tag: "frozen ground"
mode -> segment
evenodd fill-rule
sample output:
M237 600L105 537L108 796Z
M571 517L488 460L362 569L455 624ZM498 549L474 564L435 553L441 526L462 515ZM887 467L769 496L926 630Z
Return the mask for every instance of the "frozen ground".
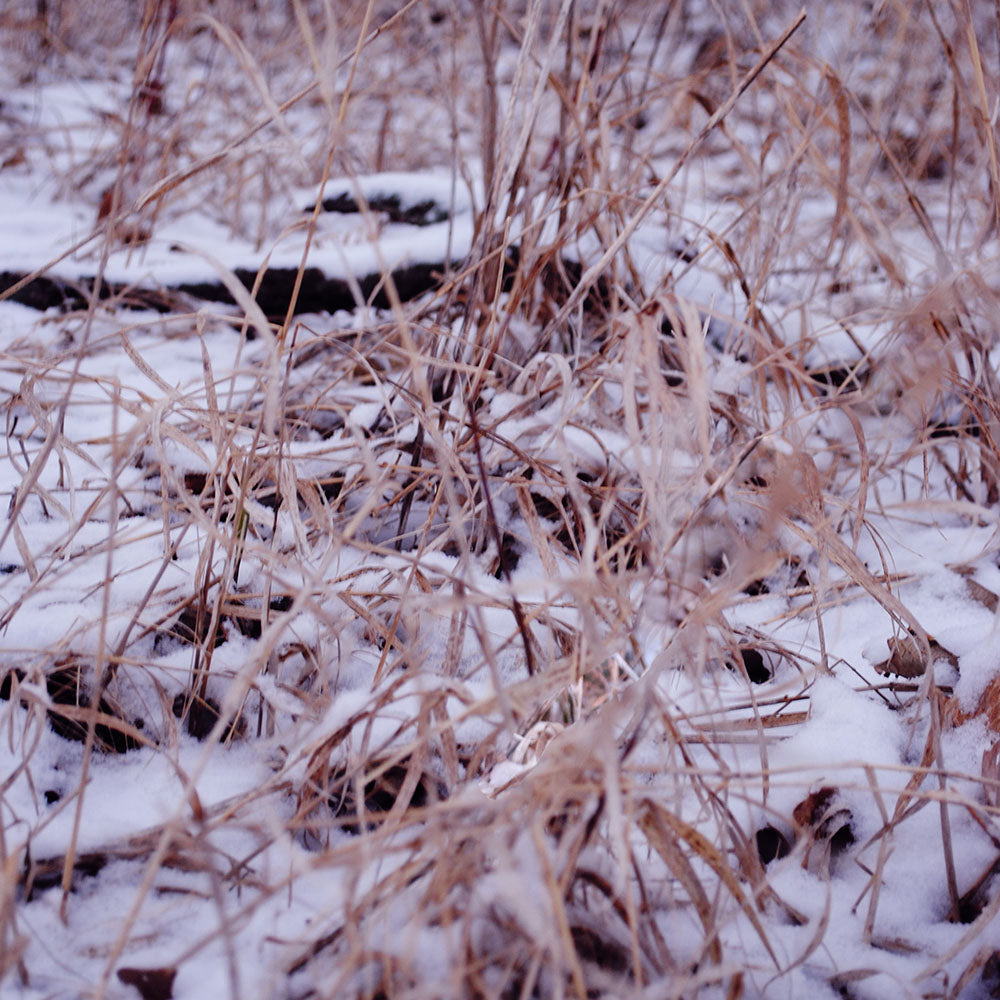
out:
M0 542L1 995L16 997L987 997L1000 995L1000 744L996 175L997 15L990 4L948 12L840 2L818 5L777 52L798 9L772 4L675 5L675 12L527 4L494 17L418 2L372 40L352 70L366 8L325 21L322 4L198 14L195 5L150 4L146 30L116 7L121 42L94 36L85 4L53 4L48 48L37 25L0 11L7 58L0 118L0 269L13 294L0 304L0 385L5 411ZM264 302L269 273L303 269L370 304L303 312L288 282ZM433 272L432 290L396 296L414 265Z

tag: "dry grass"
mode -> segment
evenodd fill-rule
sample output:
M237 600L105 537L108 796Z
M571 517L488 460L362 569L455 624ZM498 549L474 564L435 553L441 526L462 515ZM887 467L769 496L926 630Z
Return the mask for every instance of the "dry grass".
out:
M941 740L959 723L998 732L995 684L970 708L927 665L946 653L910 605L881 533L903 525L994 525L1000 465L995 349L998 160L993 115L1000 82L994 5L837 2L807 14L786 3L412 4L390 17L379 4L149 2L115 8L50 0L31 17L0 11L0 38L22 85L115 74L129 98L92 144L9 117L11 169L52 156L59 190L92 208L97 261L195 207L268 251L296 204L292 192L321 178L448 165L479 200L473 251L426 297L355 315L266 318L230 273L243 308L130 314L107 302L38 321L43 336L7 344L2 365L20 384L8 407L9 465L19 473L2 536L19 561L4 590L4 736L25 761L56 734L82 747L60 804L76 817L64 851L39 858L12 825L0 842L0 974L27 991L37 979L25 910L48 887L70 915L89 869L133 862L133 879L96 967L78 961L88 989L114 996L165 876L184 872L216 919L175 950L146 996L169 996L173 970L210 955L234 993L307 997L751 996L813 982L858 997L881 959L912 947L897 931L880 931L879 895L894 843L927 807L940 812L943 919L963 928L900 987L930 997L988 988L999 954L988 935L956 973L954 959L996 916L995 862L974 885L956 875L949 825L960 812L997 844L996 761L979 776L950 771ZM772 756L809 721L815 686L831 676L871 692L907 719L913 742L894 774L859 763L830 785L821 766L771 767ZM88 776L138 746L171 762L188 791L172 815L140 835L78 849ZM870 965L822 971L831 913L803 913L774 882L772 856L825 882L854 861L870 876L857 906ZM881 679L829 652L825 624L864 598L880 606L898 642ZM252 791L203 807L193 786L221 744L267 759L272 775ZM200 353L203 381L177 389L156 371L162 349ZM261 935L255 916L275 913L314 884L309 924ZM90 579L79 609L33 646L34 617ZM240 979L241 949L267 939L269 981ZM206 748L186 774L176 749L195 736ZM995 610L996 596L969 572L969 597ZM134 383L100 367L124 349ZM883 822L852 845L861 807ZM650 270L650 240L674 262ZM786 928L808 927L792 953Z

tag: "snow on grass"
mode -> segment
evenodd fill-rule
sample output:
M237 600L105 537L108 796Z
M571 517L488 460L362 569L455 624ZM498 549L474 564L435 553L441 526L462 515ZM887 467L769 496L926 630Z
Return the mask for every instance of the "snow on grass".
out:
M625 4L601 20L576 7L566 23L547 4L458 14L419 3L384 22L320 10L153 4L145 31L127 6L106 13L116 32L97 42L77 3L0 24L7 47L0 271L66 282L44 313L0 300L0 385L6 398L0 485L8 514L0 532L1 992L22 997L587 996L992 996L998 976L998 593L994 198L987 122L997 86L993 8L914 10L841 1L814 9L780 52L764 55L798 14L786 4L724 4L717 10ZM308 267L357 286L415 263L440 271L437 286L412 301L329 312L268 316L250 305L243 275ZM222 283L242 305L210 304L179 287ZM763 64L716 128L701 129L761 60ZM602 275L586 269L628 232ZM633 216L665 176L673 178L642 218ZM87 305L98 278L111 296Z

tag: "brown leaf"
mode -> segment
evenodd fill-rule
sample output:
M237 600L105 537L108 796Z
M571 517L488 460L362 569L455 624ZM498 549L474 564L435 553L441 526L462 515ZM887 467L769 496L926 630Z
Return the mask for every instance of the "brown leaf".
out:
M887 659L875 665L875 670L882 675L891 674L908 678L914 678L924 674L926 666L919 647L915 640L909 637L902 639L892 637L886 641L890 654Z
M804 828L811 828L817 825L822 819L836 795L838 790L830 786L824 786L808 795L805 799L796 805L793 811L793 819L798 826Z
M971 712L963 711L956 697L948 698L945 704L948 719L953 725L958 726L978 717L984 718L989 729L995 734L1000 733L1000 674L996 674L986 686L975 707Z
M853 819L851 811L840 803L838 790L830 786L824 786L809 795L794 808L793 813L793 820L799 828L810 831L816 841L829 841L832 849L836 852L842 850L855 841L851 827Z

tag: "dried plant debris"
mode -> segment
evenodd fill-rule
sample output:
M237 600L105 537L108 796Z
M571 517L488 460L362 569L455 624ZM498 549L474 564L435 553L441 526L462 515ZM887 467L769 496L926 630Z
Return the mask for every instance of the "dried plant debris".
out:
M918 642L912 637L899 638L893 637L885 641L890 653L889 658L875 665L875 669L882 674L889 674L909 678L920 677L927 669L926 655L921 650Z
M998 993L1000 661L996 622L1000 590L999 167L992 122L1000 91L996 5L724 0L711 4L376 4L104 3L72 1L0 13L0 318L2 409L0 572L0 995L122 997L529 997L988 996Z
M890 652L889 658L874 665L879 674L899 676L905 678L915 678L924 674L928 666L927 656L923 653L917 640L912 635L902 638L892 637L885 642ZM956 669L959 665L958 658L934 639L930 639L928 646L931 664L939 658Z

